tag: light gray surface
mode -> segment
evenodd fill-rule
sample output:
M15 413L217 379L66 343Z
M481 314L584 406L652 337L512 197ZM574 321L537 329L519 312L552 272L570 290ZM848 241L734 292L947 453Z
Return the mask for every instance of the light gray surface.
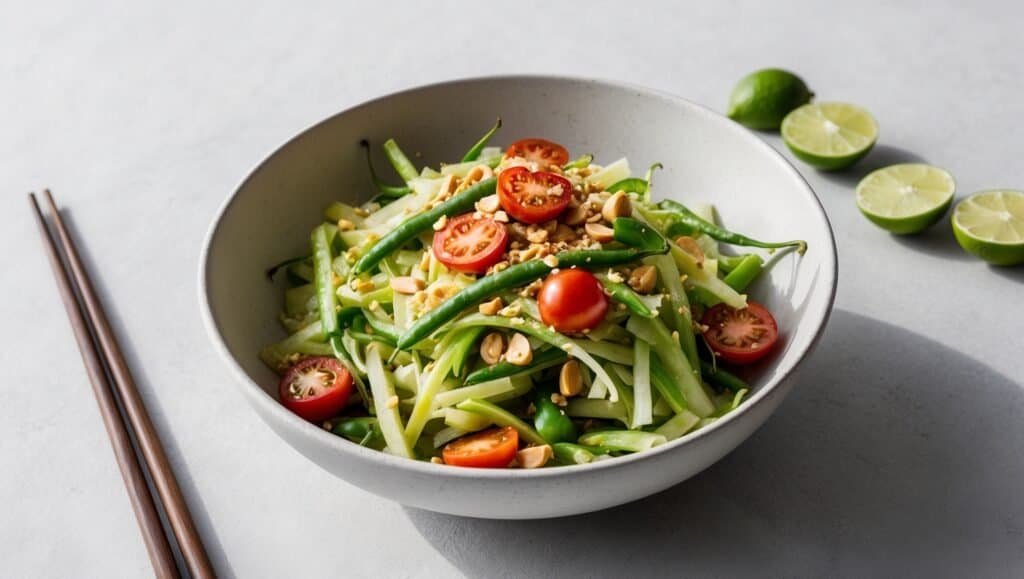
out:
M0 183L4 263L0 363L7 379L0 400L0 576L124 577L148 574L148 563L22 193L48 184L68 207L109 305L218 569L225 575L271 576L697 575L716 576L913 574L1019 576L1024 565L1024 453L1023 270L994 270L961 254L944 223L918 239L893 239L861 218L852 203L852 184L872 166L919 157L951 170L962 193L995 186L1023 187L1020 4L899 3L787 4L709 2L669 11L632 2L629 10L604 4L557 7L544 4L403 6L391 3L358 11L331 2L305 8L189 5L19 5L0 21ZM620 79L670 91L721 110L732 83L749 69L778 64L801 72L821 98L849 100L870 108L881 124L881 147L849 174L822 175L799 165L830 211L840 248L839 310L811 365L814 370L769 423L739 450L694 480L645 501L583 518L536 523L474 522L407 510L340 483L285 446L244 405L206 343L197 312L195 277L199 243L216 206L251 166L291 134L333 112L384 92L446 78L503 72L564 72Z

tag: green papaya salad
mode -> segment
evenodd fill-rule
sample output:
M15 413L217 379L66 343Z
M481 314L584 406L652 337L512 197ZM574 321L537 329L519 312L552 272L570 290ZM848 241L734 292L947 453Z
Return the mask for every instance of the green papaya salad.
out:
M262 350L261 359L280 375L279 400L294 413L351 442L397 456L460 467L529 468L587 463L651 449L704 427L738 407L750 388L728 368L753 363L770 353L780 333L771 312L746 296L747 287L784 251L804 252L804 241L768 243L717 226L713 207L652 197L653 165L642 179L633 175L625 158L601 166L589 154L572 159L564 146L539 138L520 139L504 149L488 145L500 127L500 121L456 163L419 169L392 139L382 149L404 184L386 184L374 169L366 141L368 171L377 193L362 206L333 202L310 235L310 253L275 267L288 281L281 320L290 336Z

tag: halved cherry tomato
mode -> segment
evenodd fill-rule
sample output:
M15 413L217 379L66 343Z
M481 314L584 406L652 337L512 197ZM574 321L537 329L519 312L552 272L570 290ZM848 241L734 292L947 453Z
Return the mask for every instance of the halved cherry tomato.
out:
M329 357L313 357L301 361L289 368L279 383L279 398L284 406L302 418L312 422L319 422L337 415L346 405L352 392L353 384L352 376L336 359Z
M512 167L502 171L499 176L498 189L499 200L502 207L509 215L521 222L532 224L544 222L555 218L565 210L572 198L572 184L566 179L556 174L544 172L530 172L526 167Z
M434 234L432 247L435 257L448 268L458 272L479 274L485 272L490 266L499 261L508 244L508 234L505 226L488 217L476 219L473 214L464 214L448 221L445 227Z
M537 295L539 312L543 322L561 332L577 332L596 327L603 320L608 309L608 299L599 280L590 272L580 269L565 269L551 274L546 278Z
M756 302L748 301L746 308L738 310L721 303L706 311L702 318L701 323L709 328L703 333L709 346L722 360L736 364L748 364L760 359L766 355L777 341L778 329L776 321L769 311Z
M500 427L483 431L457 439L447 444L442 452L444 464L456 466L484 468L500 468L507 467L516 456L519 440L518 433L513 427Z
M529 138L517 141L509 146L505 154L509 157L522 157L529 161L537 163L542 170L552 166L560 167L568 162L569 154L566 148L556 143L538 138Z

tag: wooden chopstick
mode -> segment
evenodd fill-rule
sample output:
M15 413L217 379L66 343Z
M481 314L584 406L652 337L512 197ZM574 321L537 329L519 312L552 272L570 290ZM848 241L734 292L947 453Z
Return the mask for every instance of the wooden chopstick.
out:
M162 578L172 578L178 576L173 554L145 479L124 423L118 410L113 391L98 351L92 339L87 322L75 296L69 277L62 264L57 247L49 231L34 194L29 196L51 265L85 365L102 418L113 448L134 511L156 576Z
M76 248L50 193L47 189L45 195L61 247L64 251L70 273L81 298L82 305L113 381L129 424L134 432L138 445L186 564L192 576L203 578L216 576L158 435L154 427L102 306Z

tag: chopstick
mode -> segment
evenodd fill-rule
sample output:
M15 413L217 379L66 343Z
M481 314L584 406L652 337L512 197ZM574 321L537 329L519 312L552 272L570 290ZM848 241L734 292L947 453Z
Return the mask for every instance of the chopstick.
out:
M94 391L146 543L157 577L178 576L170 548L127 432L128 427L132 430L166 516L190 573L194 577L212 577L216 576L168 460L108 320L74 244L50 193L47 189L45 195L58 240L54 241L34 195L30 197L58 284L92 383ZM127 418L127 426L118 410L113 390L104 369L109 373ZM62 266L61 249L67 262L67 270ZM81 304L75 299L75 288L81 299Z

